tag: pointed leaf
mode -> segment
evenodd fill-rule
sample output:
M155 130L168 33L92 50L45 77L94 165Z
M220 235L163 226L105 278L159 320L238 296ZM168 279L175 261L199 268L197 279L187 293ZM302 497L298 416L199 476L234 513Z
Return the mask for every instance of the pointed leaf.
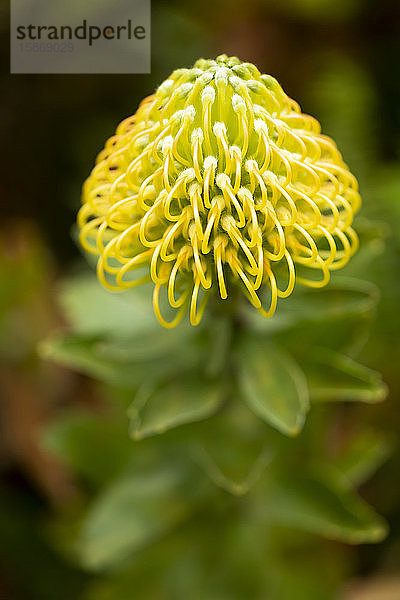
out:
M65 366L72 368L101 380L109 382L122 387L127 386L134 386L138 384L138 375L137 370L130 365L109 360L102 352L102 340L98 338L69 335L56 335L44 341L40 346L40 352L43 358L54 361Z
M246 494L262 474L267 466L272 461L274 451L267 442L270 431L266 426L233 392L228 405L212 418L211 422L192 429L188 434L191 439L187 441L194 447L196 459L214 483L228 492L238 496Z
M98 498L88 514L84 524L78 546L83 564L90 569L97 570L120 566L121 562L135 551L153 542L176 526L189 516L191 510L189 500L196 487L188 484L186 471L175 460L174 464L143 472L129 472L119 479Z
M339 456L335 458L333 465L340 473L344 482L353 487L357 487L367 481L372 474L385 462L390 455L393 449L393 440L389 439L387 435L379 434L375 431L367 430L354 435L342 451Z
M311 399L315 401L339 401L343 400L354 401L361 401L372 403L384 400L387 394L387 388L378 373L360 364L346 356L326 349L320 348L314 352L312 359L303 365L307 378Z
M67 319L74 331L88 335L96 336L105 333L120 337L136 335L146 330L153 329L157 331L160 327L154 315L152 304L152 285L140 286L132 290L121 292L112 292L103 288L93 273L89 272L74 276L64 281L61 286L59 296L59 301Z
M374 284L354 278L338 277L327 286L319 289L297 287L291 297L280 303L279 308L272 319L266 319L253 310L246 310L245 316L248 326L256 331L268 333L283 331L302 323L321 322L327 319L339 319L353 315L365 316L371 313L379 298L379 290Z
M279 479L268 482L265 486L261 500L260 515L273 523L297 528L318 534L328 538L355 544L379 542L385 537L387 530L384 520L375 513L361 498L339 483L320 475L305 475L301 478L293 477L287 480Z
M139 390L134 401L129 410L129 415L132 419L131 431L134 438L139 439L156 434L162 433L167 430L182 424L202 420L215 413L221 405L224 399L224 387L221 380L209 380L199 377L198 371L190 370L168 380L163 384L157 387L145 385Z
M124 414L124 421L117 419L112 413L106 416L83 412L71 411L46 427L42 437L42 443L47 450L55 454L72 468L75 473L96 485L103 484L117 475L127 463L133 451L132 444L127 434L126 419Z
M168 376L172 376L184 368L188 368L201 361L201 348L189 343L183 352L180 345L175 348L161 345L159 347L154 339L154 355L144 358L136 340L130 349L128 340L119 344L106 339L75 335L66 335L64 336L54 336L41 344L40 350L43 357L80 371L102 381L108 382L121 388L136 388L145 381L156 382ZM145 337L141 336L144 346L146 345ZM163 347L166 353L160 352Z
M336 318L328 318L319 322L303 322L296 325L288 330L282 331L277 334L277 339L280 345L293 355L300 365L308 353L313 353L316 347L328 347L334 351L341 352L350 356L356 356L362 349L368 340L371 326L370 315L365 315L351 314Z
M308 391L305 376L295 361L270 342L257 337L251 336L241 336L237 348L237 356L239 375L239 386L243 399L255 414L271 425L287 435L296 435L302 428L309 405Z

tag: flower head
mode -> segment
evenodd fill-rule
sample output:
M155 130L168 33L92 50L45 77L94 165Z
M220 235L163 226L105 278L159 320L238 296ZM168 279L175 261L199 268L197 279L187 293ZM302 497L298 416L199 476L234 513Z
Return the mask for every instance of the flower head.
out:
M191 324L198 325L209 295L214 293L226 300L233 286L239 286L252 304L266 317L273 316L278 299L290 296L296 282L320 288L329 282L330 271L344 266L357 248L358 239L351 225L361 202L356 179L349 171L333 141L320 133L319 121L300 111L299 105L287 96L273 76L261 75L255 66L224 55L214 60L198 60L192 69L178 69L150 96L142 101L136 113L122 122L113 137L108 140L84 186L82 207L79 213L80 240L85 249L98 255L98 278L107 288L117 290L129 288L150 280L154 282L154 310L163 326L174 326L189 308ZM175 318L168 324L160 313L160 292L165 294L171 307L178 309Z

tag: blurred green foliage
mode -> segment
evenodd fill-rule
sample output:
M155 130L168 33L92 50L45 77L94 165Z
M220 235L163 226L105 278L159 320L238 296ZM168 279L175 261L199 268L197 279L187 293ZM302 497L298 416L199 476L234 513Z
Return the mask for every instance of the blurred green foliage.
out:
M196 577L188 578L178 595L178 581L162 577L140 583L140 597L200 597L231 598L262 597L267 590L271 598L292 598L297 581L286 591L269 592L282 544L276 527L290 527L347 543L378 542L386 535L386 525L353 490L388 456L389 444L375 433L367 453L362 429L340 453L327 450L324 440L330 417L329 412L312 408L304 432L293 441L280 434L295 435L302 429L311 402L354 400L379 403L387 394L379 375L342 353L343 336L346 348L354 348L358 330L350 330L348 323L369 320L377 300L376 287L349 277L322 291L299 290L280 308L278 320L265 321L243 305L240 323L221 325L221 314L210 311L198 328L182 325L172 331L162 329L152 314L151 291L145 287L120 295L111 295L97 284L94 274L82 273L65 282L59 299L68 315L71 333L52 336L40 346L43 356L82 371L107 383L109 399L122 396L120 420L122 426L127 405L133 439L130 451L120 442L121 456L117 456L113 445L113 458L122 470L101 488L82 516L79 510L76 519L80 522L74 553L86 568L97 571L119 571L125 564L131 572L132 586L142 581L140 571L130 569L148 552L150 562L169 559L169 547L164 538L168 534L172 548L184 527L208 531L215 550L220 546L218 566L214 564L215 588L201 588ZM103 462L102 455L115 434L108 414L109 435L97 416L66 417L46 431L47 446L83 476L88 475L95 461ZM224 539L236 535L235 529L254 528L255 545L261 544L260 574L245 585L226 582L224 573L235 574L238 556L225 551ZM198 534L189 541L197 550L186 570L200 570L200 581L208 580L209 543L203 548ZM84 304L92 308L89 323L84 322ZM104 325L107 312L113 315L113 327ZM330 330L342 331L342 336L330 335ZM84 445L85 431L90 442ZM266 543L272 535L275 544Z

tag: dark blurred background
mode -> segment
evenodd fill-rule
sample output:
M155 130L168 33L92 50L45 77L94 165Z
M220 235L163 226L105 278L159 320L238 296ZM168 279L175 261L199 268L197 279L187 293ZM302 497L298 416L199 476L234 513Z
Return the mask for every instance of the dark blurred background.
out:
M0 598L15 600L76 598L88 577L62 560L49 546L42 519L77 493L69 473L41 449L37 432L64 403L84 404L96 410L98 398L85 378L41 362L36 353L37 344L60 320L53 294L59 280L79 259L79 252L72 238L72 228L80 199L80 188L106 138L112 134L119 121L135 112L140 99L152 92L176 67L190 67L198 57L212 58L223 52L255 63L262 72L274 75L289 95L300 102L302 109L321 120L323 131L334 138L359 182L364 202L362 214L376 221L380 236L375 245L375 255L364 275L379 285L383 296L364 359L371 367L381 371L390 388L390 397L382 406L362 408L362 417L396 438L400 429L399 316L400 214L400 3L395 0L248 0L234 3L223 0L152 0L152 72L148 75L9 75L9 17L7 3L0 4L2 54L0 151L2 155L0 243L0 377L2 406L0 528ZM351 577L360 580L349 599L400 600L400 585L393 577L400 574L400 455L397 450L363 492L389 521L392 533L383 544L353 550L354 569Z

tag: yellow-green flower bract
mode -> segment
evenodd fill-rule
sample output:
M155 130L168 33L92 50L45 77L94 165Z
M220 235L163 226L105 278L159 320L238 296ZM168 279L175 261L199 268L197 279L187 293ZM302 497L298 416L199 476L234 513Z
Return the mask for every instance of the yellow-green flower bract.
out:
M150 280L154 282L153 304L157 318L166 328L176 325L188 308L191 324L198 325L210 293L227 300L232 286L240 286L250 302L267 318L274 314L278 298L290 296L296 282L319 288L329 283L330 271L344 266L357 248L358 238L351 225L361 202L356 179L349 171L333 141L320 133L320 125L316 119L301 112L298 104L287 96L273 76L261 75L255 66L224 55L214 60L198 60L192 69L177 69L152 95L143 100L135 114L122 122L113 137L108 140L83 188L83 204L78 217L81 244L86 250L99 256L97 274L103 285L112 290L127 289ZM160 312L160 294L162 290L177 315L168 323Z

